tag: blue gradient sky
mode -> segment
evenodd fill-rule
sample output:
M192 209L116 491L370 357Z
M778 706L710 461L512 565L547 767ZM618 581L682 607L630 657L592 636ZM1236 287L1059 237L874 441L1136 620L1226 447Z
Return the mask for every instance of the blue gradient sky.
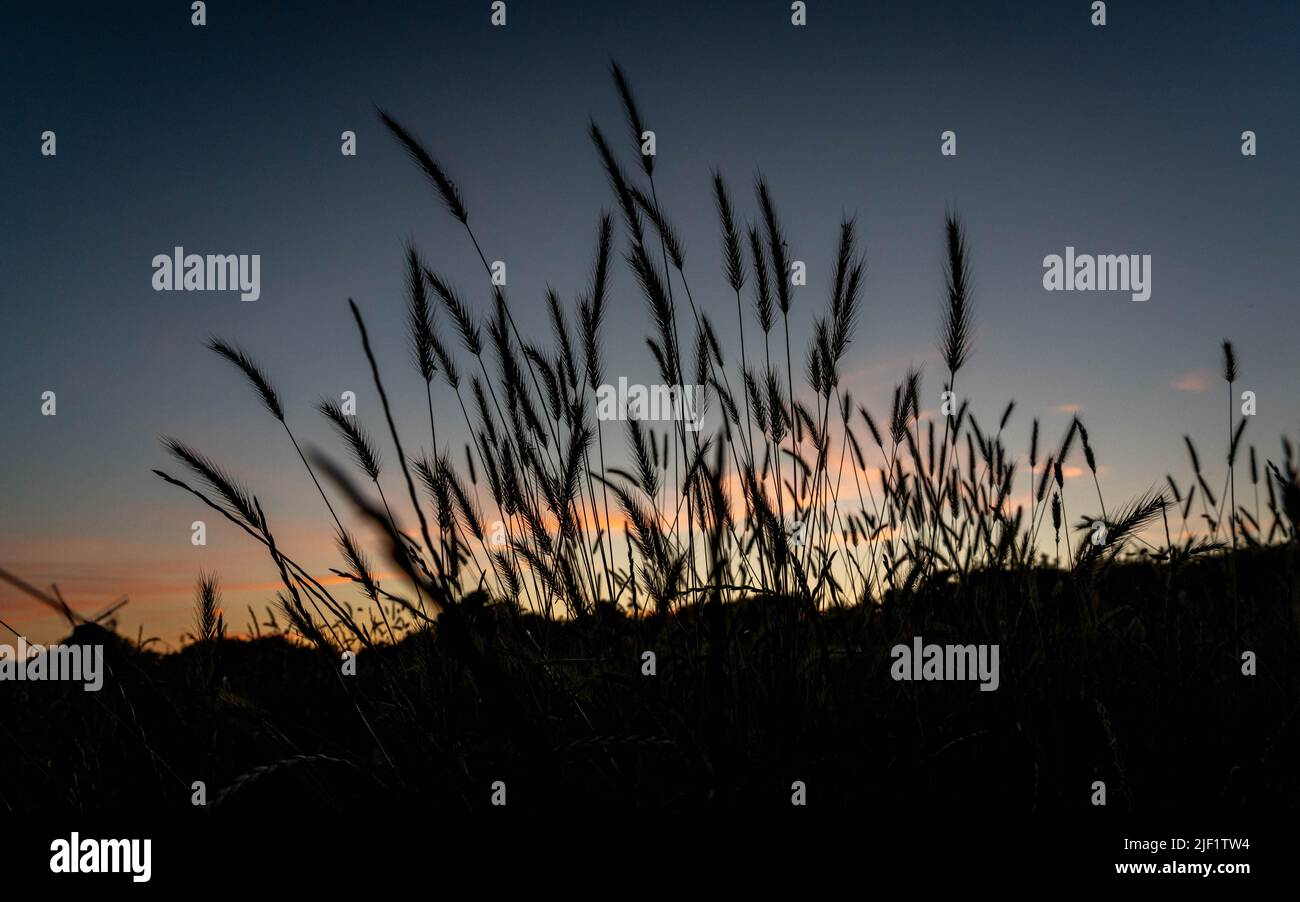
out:
M1185 482L1184 432L1198 438L1206 460L1221 459L1226 413L1218 342L1230 336L1241 358L1240 387L1260 396L1247 439L1275 457L1280 432L1297 433L1296 335L1300 333L1299 14L1296 3L1111 3L1107 27L1089 26L1088 3L811 3L807 28L791 28L788 3L513 3L503 30L488 26L488 2L284 5L211 2L207 27L191 27L187 4L49 5L7 13L0 49L6 110L0 140L7 239L0 244L4 322L0 367L0 565L43 587L53 582L84 612L130 594L123 627L174 641L189 621L194 576L217 568L227 585L228 619L237 629L274 594L275 570L253 544L149 472L168 462L156 437L173 434L213 455L255 488L282 543L318 573L333 565L327 515L282 432L229 367L200 346L210 332L242 342L271 375L302 438L335 451L339 447L312 407L318 396L356 390L361 418L377 434L381 415L345 300L362 304L411 447L428 435L422 388L404 353L402 243L407 237L482 310L489 296L474 248L373 115L380 104L428 143L461 187L487 258L508 261L513 310L521 332L543 335L547 284L571 304L587 278L598 214L613 202L585 128L594 115L630 164L627 133L606 66L621 60L658 142L656 189L685 243L687 277L732 355L738 354L733 298L724 282L708 172L723 169L744 219L755 217L751 180L760 169L769 179L795 257L809 263L809 284L794 294L792 343L800 359L814 316L824 311L839 217L856 214L868 262L864 314L844 370L853 395L879 413L908 362L929 364L923 407L937 408L943 211L956 206L969 229L977 315L976 352L958 384L986 424L1014 397L1013 447L1026 447L1031 415L1042 415L1045 442L1057 438L1077 404L1097 450L1108 500L1135 494L1173 470ZM150 260L178 245L192 252L261 254L262 299L242 304L234 293L154 293ZM1045 293L1041 259L1069 245L1081 252L1151 254L1154 294L1144 305L1121 293ZM614 270L607 376L653 382L645 307L622 261ZM55 638L59 623L3 585L0 616L39 640ZM438 400L449 440L461 415L445 388ZM209 546L190 546L190 522L208 520ZM359 156L340 156L339 132L357 131ZM57 131L58 157L39 155L39 134ZM1241 156L1239 134L1258 132L1259 156ZM959 156L941 157L939 134L957 132ZM58 416L40 417L42 391L58 392Z

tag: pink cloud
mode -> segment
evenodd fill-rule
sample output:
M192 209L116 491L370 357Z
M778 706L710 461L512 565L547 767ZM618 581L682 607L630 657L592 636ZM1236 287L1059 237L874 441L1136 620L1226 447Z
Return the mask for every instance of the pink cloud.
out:
M1076 414L1083 411L1083 405L1072 403L1062 403L1064 404L1059 404L1054 407L1054 411L1064 414Z
M1207 390L1208 380L1204 371L1195 370L1186 372L1178 376L1172 383L1172 387L1182 392L1201 393Z

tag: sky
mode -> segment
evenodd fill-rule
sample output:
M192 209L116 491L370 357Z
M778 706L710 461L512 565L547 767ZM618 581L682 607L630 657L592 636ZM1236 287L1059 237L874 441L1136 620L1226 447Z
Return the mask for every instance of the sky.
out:
M794 257L808 263L808 285L795 289L790 342L801 350L826 303L840 218L855 215L867 263L863 314L844 367L843 385L881 417L908 363L927 366L922 407L938 407L944 212L958 210L968 231L976 316L975 350L958 386L982 422L995 422L1010 397L1017 401L1008 443L1024 451L1033 415L1051 442L1077 413L1088 426L1108 496L1124 499L1187 469L1183 434L1215 450L1227 443L1219 344L1230 337L1241 360L1239 386L1259 399L1246 439L1274 458L1281 433L1300 434L1295 347L1298 313L1300 10L1296 3L1109 3L1105 27L1091 26L1089 2L873 3L810 0L806 27L792 26L788 2L508 3L506 27L492 27L488 2L292 5L209 2L205 27L191 26L188 4L38 4L6 12L0 47L6 113L0 126L0 203L11 226L0 246L0 566L43 589L55 583L73 607L88 615L127 595L120 628L176 646L191 620L194 582L200 570L220 573L230 627L239 631L279 588L273 565L249 539L152 474L157 466L178 473L158 442L169 434L203 450L254 488L281 543L318 575L336 566L329 517L282 430L228 365L202 347L209 334L240 342L273 378L303 444L341 451L314 402L355 390L360 419L379 435L381 412L346 303L354 297L366 315L407 445L428 448L423 386L409 365L403 319L403 243L409 240L482 311L490 296L474 247L374 114L382 106L427 143L458 184L488 260L506 260L513 313L523 335L549 335L543 295L549 286L571 307L587 283L599 214L615 205L586 129L594 116L629 167L633 150L607 67L619 59L657 140L656 193L686 246L686 275L732 359L739 356L734 297L725 283L709 172L722 170L744 222L757 221L752 179L761 172L771 185ZM229 292L154 292L152 259L179 246L199 254L260 254L262 286L256 303ZM1079 253L1151 255L1151 300L1136 304L1123 292L1045 292L1042 260L1070 246ZM617 259L606 342L610 379L655 382L644 337L653 327L629 270ZM0 618L37 642L66 632L54 614L0 583ZM463 454L460 410L446 390L434 397L442 442ZM190 544L193 520L208 521L208 545ZM357 156L340 154L342 131L357 133ZM957 156L940 154L942 132L955 131ZM1242 131L1257 133L1257 155L1241 154ZM44 131L56 132L57 156L40 154ZM41 415L43 392L56 392L57 415Z

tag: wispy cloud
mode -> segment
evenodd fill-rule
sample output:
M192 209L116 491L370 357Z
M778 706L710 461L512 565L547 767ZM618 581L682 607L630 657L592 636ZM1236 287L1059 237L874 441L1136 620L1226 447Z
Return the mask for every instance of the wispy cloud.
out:
M1208 374L1203 370L1193 370L1182 373L1172 383L1172 387L1182 392L1201 393L1207 390L1209 382Z
M908 366L937 362L937 354L932 348L918 347L911 353L894 353L866 355L867 362L857 365L848 365L840 374L841 387L857 395L862 395L888 391L901 380Z

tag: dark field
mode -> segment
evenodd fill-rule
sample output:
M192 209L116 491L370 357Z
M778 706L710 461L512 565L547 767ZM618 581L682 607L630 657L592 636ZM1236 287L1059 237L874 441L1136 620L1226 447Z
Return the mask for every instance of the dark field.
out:
M356 677L340 677L339 657L280 638L200 643L170 656L137 651L128 640L81 626L75 639L110 642L105 690L89 694L74 684L12 684L2 698L8 762L0 773L0 800L8 811L190 809L193 780L205 781L210 809L422 808L455 811L489 807L493 781L506 781L509 809L787 808L793 780L805 781L809 808L903 809L1087 810L1094 779L1107 783L1107 807L1138 810L1291 810L1300 798L1295 761L1300 752L1297 548L1294 544L1166 565L1123 563L1088 581L1052 569L980 575L959 588L890 595L882 606L814 612L794 599L773 597L699 606L637 622L607 609L564 623L469 599L438 630L359 654ZM893 681L888 648L915 635L927 640L1001 643L1001 687L983 694L974 683ZM641 675L641 651L657 653L657 675ZM1257 654L1258 675L1242 675L1243 650ZM1233 640L1234 597L1239 605L1240 640Z

